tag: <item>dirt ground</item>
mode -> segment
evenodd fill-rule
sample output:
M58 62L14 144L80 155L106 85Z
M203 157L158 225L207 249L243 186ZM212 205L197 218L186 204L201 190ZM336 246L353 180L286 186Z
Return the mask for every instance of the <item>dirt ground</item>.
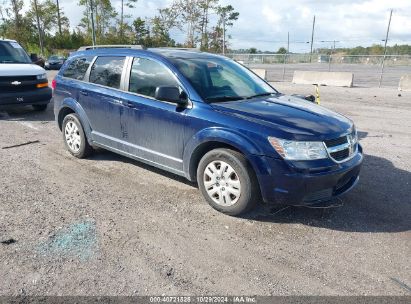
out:
M229 295L411 295L411 254L411 92L399 92L394 89L337 88L323 87L321 91L322 105L344 114L356 122L366 155L359 185L342 199L343 207L324 210L278 206L262 206L244 218L234 218L216 212L207 205L196 186L179 177L108 152L99 151L87 160L74 159L64 148L61 134L54 121L51 105L45 113L35 112L29 107L0 114L0 243L0 295ZM278 83L277 88L283 93L313 94L313 87ZM34 143L12 148L7 147L29 141Z

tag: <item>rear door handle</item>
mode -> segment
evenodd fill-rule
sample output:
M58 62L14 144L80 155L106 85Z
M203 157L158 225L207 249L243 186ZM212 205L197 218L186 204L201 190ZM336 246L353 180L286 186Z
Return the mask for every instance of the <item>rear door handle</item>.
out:
M81 90L80 93L81 95L88 96L88 92L84 90Z
M135 108L137 106L132 102L128 101L124 101L123 104L124 105L131 108Z

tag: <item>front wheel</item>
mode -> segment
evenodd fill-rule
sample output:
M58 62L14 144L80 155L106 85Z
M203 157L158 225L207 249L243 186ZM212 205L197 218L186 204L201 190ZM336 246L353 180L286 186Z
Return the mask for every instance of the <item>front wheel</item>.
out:
M215 209L223 213L236 216L246 212L252 209L260 198L258 183L253 170L243 155L239 152L227 149L216 149L207 153L200 161L197 172L197 179L201 192L211 206Z
M88 156L92 152L92 148L89 144L86 137L82 126L77 114L72 113L68 115L64 118L62 126L64 143L69 152L74 156L78 158L84 158Z

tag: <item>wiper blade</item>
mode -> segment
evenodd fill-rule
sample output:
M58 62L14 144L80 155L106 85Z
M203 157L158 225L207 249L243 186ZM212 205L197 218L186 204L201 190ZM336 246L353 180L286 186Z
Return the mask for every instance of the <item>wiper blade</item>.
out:
M222 101L220 102L227 101L231 101L242 100L246 98L239 96L215 96L217 97L212 97L206 98L207 101L212 102L217 102Z
M250 96L245 99L250 99L260 97L268 96L276 94L277 93L272 92L270 93L266 92L268 93L255 94L257 95Z

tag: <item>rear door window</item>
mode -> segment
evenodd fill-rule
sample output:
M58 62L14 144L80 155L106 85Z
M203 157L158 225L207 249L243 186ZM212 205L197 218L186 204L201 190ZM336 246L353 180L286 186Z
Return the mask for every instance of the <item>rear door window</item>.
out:
M109 87L119 89L120 87L121 77L124 66L125 61L125 57L98 57L92 67L90 73L89 82Z
M172 86L179 87L179 85L169 69L165 66L155 61L149 59L141 58L134 58L130 76L129 91L135 93L150 97L154 97L155 95L156 88L160 86Z
M84 77L90 64L94 57L81 57L83 58L78 58L73 60L68 66L63 73L64 78L65 77L70 78L78 80L84 80Z

